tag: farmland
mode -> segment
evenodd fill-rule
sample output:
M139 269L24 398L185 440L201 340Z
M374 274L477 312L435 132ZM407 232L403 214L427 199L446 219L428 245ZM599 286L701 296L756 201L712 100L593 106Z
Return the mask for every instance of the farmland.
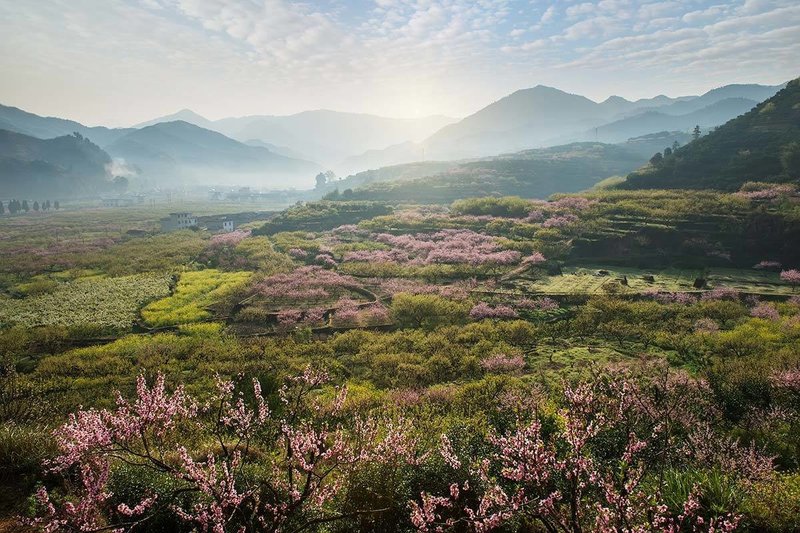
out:
M345 469L325 461L301 466L280 452L242 456L254 472L265 467L295 474L305 468L347 485L347 500L325 496L324 514L348 507L350 499L370 501L387 475L406 476L410 487L381 494L386 520L411 528L408 510L421 491L447 491L435 481L461 476L472 486L483 487L480 473L455 469L439 458L444 434L457 457L479 462L498 430L514 438L543 422L550 425L554 466L577 458L559 425L583 423L568 413L582 409L608 420L591 442L606 454L623 457L629 427L644 437L666 423L658 402L685 414L669 426L671 434L722 443L732 434L741 440L728 455L687 455L681 447L648 439L661 453L635 459L681 484L691 481L710 503L700 513L707 518L724 508L755 530L772 522L776 506L765 494L797 481L798 454L789 437L797 428L792 377L799 360L800 314L794 248L765 235L757 249L741 246L755 223L763 232L769 223L790 235L799 220L795 195L768 202L746 200L737 194L703 193L687 199L678 192L653 191L556 197L547 202L512 198L468 199L448 206L325 204L292 207L274 222L256 222L223 234L200 229L161 233L154 226L153 213L134 207L103 231L73 213L0 218L8 258L1 277L0 350L6 370L0 392L7 398L0 415L15 420L13 429L0 434L0 468L9 475L7 513L29 513L21 503L43 482L54 499L74 490L51 476L37 463L16 460L33 441L43 450L53 450L52 430L65 424L76 407L112 410L117 421L132 415L115 391L143 406L159 401L155 414L133 419L166 456L188 443L201 453L247 441L262 451L325 431L332 417L343 422L324 441L361 449L359 457L389 457L389 463L360 460ZM138 469L85 442L112 472L113 505L135 506L143 489L174 497L171 486L129 474ZM124 432L111 437L146 462L160 461L149 446ZM707 226L695 216L735 218L716 245L707 245ZM157 412L174 412L182 424L166 434ZM714 482L742 496L735 503L719 498ZM751 473L744 446L757 446L754 458L761 474ZM607 261L597 260L598 243L620 253ZM620 475L610 462L585 476ZM180 527L181 518L165 513L164 530ZM165 480L181 477L182 461L181 466L166 465ZM683 503L680 490L665 483L664 494ZM630 211L659 224L633 224ZM567 483L557 465L552 468L554 484ZM729 467L737 473L718 480L716 472ZM357 527L354 520L343 519L342 531ZM636 394L636 404L627 404L624 394ZM206 410L212 400L223 410ZM646 478L638 490L658 480Z

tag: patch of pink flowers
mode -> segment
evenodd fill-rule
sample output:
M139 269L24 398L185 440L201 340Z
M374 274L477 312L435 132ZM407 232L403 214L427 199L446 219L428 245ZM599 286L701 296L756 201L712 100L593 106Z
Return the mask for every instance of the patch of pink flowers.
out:
M480 363L481 368L488 372L495 373L513 373L522 370L525 366L525 362L522 356L518 355L496 354L484 359Z
M469 313L470 317L476 320L487 319L512 319L518 317L518 313L512 308L506 305L500 305L492 306L484 302L480 302L473 306Z
M737 290L729 287L720 286L703 293L701 297L702 300L730 300L735 301L739 300L740 294Z
M560 215L549 218L542 223L542 228L560 228L568 226L573 224L578 221L578 217L572 214L566 214L564 215Z
M760 303L751 309L750 314L752 317L764 319L769 320L778 320L780 317L778 310L773 306L767 303Z

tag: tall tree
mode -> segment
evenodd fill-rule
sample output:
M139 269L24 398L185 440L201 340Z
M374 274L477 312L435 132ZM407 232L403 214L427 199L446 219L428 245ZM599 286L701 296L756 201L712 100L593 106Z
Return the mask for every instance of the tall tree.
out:
M60 208L59 201L57 200L55 201L54 202L54 207L57 211Z
M700 138L701 132L699 125L696 125L694 129L692 134L693 140L696 140Z
M34 201L33 206L33 210L37 212L39 211L40 207L38 201Z
M4 206L2 201L0 201L0 215L4 214L5 210Z
M27 200L23 200L22 202L21 209L27 212L30 210Z

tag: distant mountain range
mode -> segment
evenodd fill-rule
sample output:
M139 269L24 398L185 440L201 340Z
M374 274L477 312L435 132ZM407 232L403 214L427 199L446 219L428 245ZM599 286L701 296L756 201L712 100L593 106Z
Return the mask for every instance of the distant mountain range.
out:
M348 113L325 110L308 111L288 116L245 116L211 121L186 108L175 114L154 119L134 127L139 128L163 122L179 120L222 133L231 138L244 142L256 140L270 145L283 146L289 153L306 154L307 158L319 162L328 167L335 167L343 158L372 149L381 149L393 144L408 141L418 141L457 119L443 116L431 116L418 119L395 119L366 114Z
M210 120L188 109L129 128L90 127L71 120L39 116L14 107L0 106L0 129L42 140L70 136L76 132L93 143L113 164L103 164L107 180L121 173L144 187L206 184L225 185L251 185L275 188L311 187L316 172L332 167L340 176L410 162L439 161L456 162L535 148L568 144L577 141L623 143L632 138L641 139L627 147L636 152L658 146L663 140L658 132L668 132L676 140L698 124L706 131L744 113L779 90L781 86L729 85L701 95L672 98L661 95L653 98L630 101L615 95L600 103L544 85L517 91L459 121L439 115L417 119L394 119L371 115L318 110L287 116L253 116ZM45 150L37 158L8 156L0 172L0 184L24 181L23 176L75 176L75 168L97 168L95 154L70 169ZM6 134L0 140L13 148L21 143ZM95 179L96 171L86 173Z
M230 183L269 186L277 188L293 183L310 183L315 173L323 169L314 163L277 154L262 146L253 146L236 141L216 132L196 126L184 121L158 123L134 130L105 147L106 151L113 157L134 163L148 179L177 181L183 184L219 184Z
M745 114L732 120L694 141L630 174L625 182L618 186L624 188L675 188L735 190L748 181L783 182L800 182L800 77L788 83L786 87Z
M391 146L382 151L372 151L346 159L345 165L352 168L371 168L420 160L424 158L444 160L487 155L579 141L622 142L630 138L655 132L690 129L699 123L708 128L719 125L747 111L759 101L776 93L783 86L741 85L728 85L701 95L673 99L661 96L632 102L619 97L612 97L600 103L550 87L540 86L515 92L456 123L444 127L420 143L407 143Z

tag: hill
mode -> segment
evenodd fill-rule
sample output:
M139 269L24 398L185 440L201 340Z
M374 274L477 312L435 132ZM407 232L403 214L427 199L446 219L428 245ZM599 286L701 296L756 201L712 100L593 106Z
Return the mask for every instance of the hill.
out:
M108 166L111 162L109 155L82 135L76 134L45 140L5 130L0 130L0 198L45 196L50 197L64 197L97 192L108 186L106 179Z
M574 142L595 142L618 143L630 138L663 131L687 130L699 123L712 128L748 110L758 101L774 94L780 87L754 85L730 85L709 91L701 96L667 97L662 95L652 98L632 101L615 95L600 103L550 87L539 86L514 92L456 123L444 127L420 143L405 143L351 157L345 162L349 168L372 168L422 160L426 158L443 160L476 157L537 147L568 144Z
M254 184L286 187L288 179L295 183L302 179L307 185L312 183L314 174L320 170L317 164L276 154L263 147L246 145L213 131L205 129L183 121L177 121L157 124L133 131L106 147L112 156L135 162L143 171L143 177L147 179L162 179L212 184Z
M735 190L748 181L788 181L800 179L800 86L800 79L790 81L785 88L744 115L728 122L719 128L679 149L657 164L650 164L632 173L620 187L632 189L643 188L674 188Z
M704 130L724 123L752 109L758 102L754 100L739 98L727 98L683 115L671 115L659 110L651 110L601 126L584 134L588 138L595 138L602 142L615 143L624 141L628 139L660 131L689 131L696 125L700 125Z
M319 161L342 172L350 171L339 164L345 158L368 150L381 149L394 144L411 141L419 141L455 119L438 115L412 119L398 119L360 113L350 113L325 110L313 110L285 116L263 115L224 118L212 122L187 108L174 114L158 118L139 124L137 128L153 125L163 122L182 121L221 133L236 140L250 144L258 143L281 148L275 153L292 154L307 154L304 159Z
M353 190L340 189L329 198L398 202L447 203L457 199L478 196L500 196L513 195L530 198L545 198L557 192L575 192L587 189L604 179L616 175L623 175L641 164L645 157L633 150L620 146L597 143L573 143L573 144L543 149L535 149L476 160L460 162L445 170L427 177L380 182L376 180L368 186ZM412 167L424 163L389 167L392 173L431 171L431 167Z
M0 129L11 131L42 139L49 139L57 137L70 135L76 131L99 146L104 147L133 130L128 128L89 127L75 121L52 117L45 117L30 113L14 107L0 105Z
M159 117L133 126L134 129L139 129L165 122L183 121L200 127L213 130L213 121L209 120L189 109L183 109L170 115Z

